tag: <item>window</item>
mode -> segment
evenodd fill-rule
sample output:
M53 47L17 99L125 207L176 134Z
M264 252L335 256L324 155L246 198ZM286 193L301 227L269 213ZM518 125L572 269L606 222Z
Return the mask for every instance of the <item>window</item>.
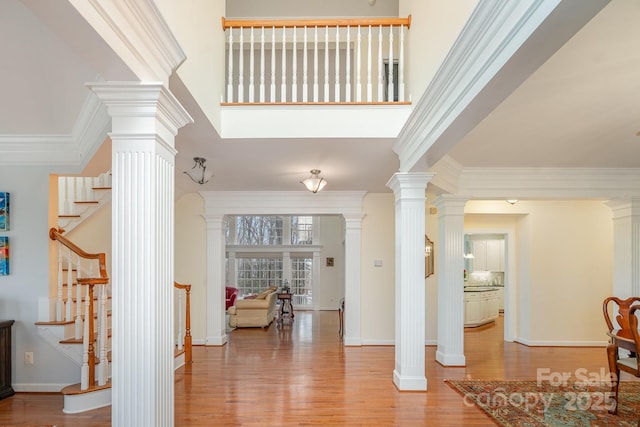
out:
M391 99L388 94L389 74L389 61L385 59L384 66L384 101L389 102L398 102L399 98L398 92L399 90L398 75L399 70L397 61L394 61L393 66L393 98Z
M300 244L313 244L313 217L309 216L292 216L291 219L291 244L297 245Z
M239 295L256 294L268 287L273 285L280 286L283 279L283 265L282 258L243 258L239 257L236 259L237 267L237 287L239 290Z
M279 216L235 216L236 232L236 243L239 245L279 245L283 244L283 218Z
M313 258L300 258L291 258L291 291L294 296L294 303L300 305L312 305L313 262Z

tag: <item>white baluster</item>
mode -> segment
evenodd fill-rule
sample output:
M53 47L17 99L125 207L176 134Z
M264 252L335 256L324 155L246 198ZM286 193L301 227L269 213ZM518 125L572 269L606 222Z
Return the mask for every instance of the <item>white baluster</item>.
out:
M323 98L324 102L329 102L329 29L326 25L325 32L325 36L324 69L324 83Z
M228 57L228 71L227 94L227 102L231 103L234 102L233 89L233 28L231 27L229 28Z
M65 210L66 214L71 215L75 213L74 208L75 192L74 177L65 177L66 197L66 205Z
M404 102L405 98L404 91L405 93L404 72L404 24L400 28L400 36L399 69L398 73L399 83L399 102Z
M99 350L100 358L98 376L98 385L104 385L107 383L109 376L108 357L107 359L108 347L108 332L107 309L107 298L106 285L102 285L100 288L100 315L99 320L100 341Z
M255 55L254 48L254 27L250 27L250 42L249 57L250 63L249 86L249 103L253 103L255 98L255 94L254 77L255 73L254 68L254 59Z
M286 78L286 29L284 26L282 29L282 69L281 92L281 102L287 102L286 93L286 88L287 90L286 83L287 79Z
M335 64L335 73L334 96L334 102L341 102L340 91L340 59L339 61L340 55L340 27L336 25L336 33Z
M318 30L316 25L314 32L314 72L313 95L313 102L318 102L319 95L318 68Z
M367 40L368 38L367 53L367 94L366 98L368 103L372 101L372 82L371 78L372 58L372 28L369 24Z
M239 28L240 35L239 42L239 61L238 90L238 102L244 102L244 28Z
M272 27L271 52L271 74L270 97L270 102L275 103L276 101L276 60L275 51L276 31L275 27Z
M65 321L72 321L73 290L73 274L72 257L72 253L70 249L67 260L67 278L66 282L67 286L67 299L65 305Z
M297 33L297 29L294 25L293 30L293 40L292 63L292 102L297 102Z
M88 389L89 383L89 368L88 363L89 357L88 353L89 347L89 335L90 337L89 328L89 316L93 316L89 309L90 302L89 301L90 297L89 292L89 286L85 286L86 290L84 302L84 306L85 308L84 313L85 319L88 320L84 322L83 341L83 354L82 359L83 361L81 369L81 390L85 390Z
M82 315L82 297L81 286L76 283L76 298L75 329L74 338L79 339L82 337L82 328L83 324ZM76 265L77 263L76 272L76 278L80 275L81 267L81 261L80 256L76 253Z
M392 24L389 28L390 32L389 33L389 63L388 86L388 101L394 101L394 92L393 73L394 69L393 52L393 27Z
M361 28L359 25L357 28L357 35L356 58L356 102L362 102L361 72Z
M260 64L260 77L259 98L259 102L264 104L265 100L265 53L264 49L265 43L265 37L264 26L261 29L261 41Z
M61 322L63 319L63 315L64 311L63 306L63 260L62 256L63 246L60 244L58 244L58 270L56 307L56 316L55 318L57 322Z
M176 342L179 351L183 350L184 338L184 334L185 328L183 316L183 308L184 300L183 294L184 292L180 289L177 290L178 296L178 334Z
M66 214L66 190L65 181L64 177L58 177L58 215L62 215Z
M303 36L303 92L302 96L303 98L303 102L308 102L308 63L307 40L307 28L305 25Z
M346 54L346 72L345 95L345 101L350 103L351 99L351 54L350 56L351 50L350 27L351 26L347 26L347 31Z
M383 29L382 25L379 26L378 41L378 72L377 76L378 84L378 92L377 96L378 102L383 102L384 98L384 67L382 50L383 40Z

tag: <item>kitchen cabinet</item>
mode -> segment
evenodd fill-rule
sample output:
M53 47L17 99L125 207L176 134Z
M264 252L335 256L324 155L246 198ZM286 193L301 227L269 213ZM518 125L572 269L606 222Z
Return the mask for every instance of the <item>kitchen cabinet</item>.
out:
M495 321L499 315L499 290L492 288L472 288L469 290L465 290L465 318L464 327L477 327Z
M504 271L504 259L505 251L504 240L491 239L493 240L473 240L473 253L474 257L473 262L473 269L476 271Z

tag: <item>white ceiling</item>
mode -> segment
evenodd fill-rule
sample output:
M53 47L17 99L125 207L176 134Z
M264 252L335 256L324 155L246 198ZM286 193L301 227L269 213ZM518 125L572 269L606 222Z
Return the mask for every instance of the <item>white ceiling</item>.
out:
M640 3L636 0L614 0L457 145L448 155L464 167L579 167L640 168L640 40ZM44 137L71 133L89 92L83 84L98 79L127 79L132 75L75 13L66 0L2 0L0 4L0 39L13 41L0 44L0 52L4 65L0 70L0 79L3 83L3 101L0 105L0 157L9 140L31 136ZM398 159L391 149L393 141L388 139L344 140L221 140L180 82L172 78L170 87L196 121L182 129L177 137L176 186L179 192L199 190L301 190L300 182L311 168L320 168L329 182L327 189L344 190L390 191L384 184L398 168ZM179 172L192 166L191 157L206 156L216 178L202 187L193 184Z

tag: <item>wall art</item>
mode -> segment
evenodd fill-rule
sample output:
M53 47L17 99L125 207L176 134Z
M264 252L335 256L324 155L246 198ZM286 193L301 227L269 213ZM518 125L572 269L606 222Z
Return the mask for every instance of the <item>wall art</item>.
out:
M9 274L9 236L0 236L0 276Z
M0 231L9 231L9 227L10 223L9 224L10 202L10 194L7 192L0 192Z

